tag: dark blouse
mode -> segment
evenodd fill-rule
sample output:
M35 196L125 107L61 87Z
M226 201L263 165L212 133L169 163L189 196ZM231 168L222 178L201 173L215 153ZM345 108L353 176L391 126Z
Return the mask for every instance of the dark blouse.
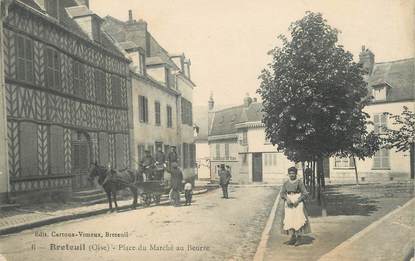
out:
M308 192L305 187L303 183L300 179L295 180L297 181L292 182L288 180L283 185L280 192L280 197L285 200L287 199L287 194L290 193L301 193L301 195L299 199L299 201L302 201L306 199L309 193Z

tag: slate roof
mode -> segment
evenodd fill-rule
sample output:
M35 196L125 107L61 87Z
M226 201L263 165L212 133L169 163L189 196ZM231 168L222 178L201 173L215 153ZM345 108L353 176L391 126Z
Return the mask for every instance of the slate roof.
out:
M262 108L262 103L254 102L247 107L243 105L232 107L217 111L215 113L212 125L210 136L230 134L237 133L236 124L247 122L254 122L261 121L263 116Z
M88 36L81 28L69 15L65 8L79 6L75 0L60 0L59 5L59 20L56 20L57 22L71 32L80 36L87 39L91 39ZM105 48L120 56L120 57L124 57L124 55L113 43L106 34L102 33L101 36L101 45ZM18 2L27 6L35 10L39 13L43 13L46 17L47 15L44 10L33 0L19 0ZM74 9L84 14L86 14L85 8ZM94 13L90 10L86 9L92 14Z
M372 88L377 86L386 85L390 86L387 93L387 102L393 102L406 100L415 99L415 58L406 59L381 63L375 63L373 71L368 80L369 94L373 93L372 92Z

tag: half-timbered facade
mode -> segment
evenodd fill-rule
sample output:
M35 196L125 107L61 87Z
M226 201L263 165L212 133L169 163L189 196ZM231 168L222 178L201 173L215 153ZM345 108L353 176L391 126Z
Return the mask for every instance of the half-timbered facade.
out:
M118 169L129 165L129 133L127 96L128 68L129 61L100 29L101 19L89 9L88 1L63 0L49 1L23 0L14 2L10 5L8 14L3 24L4 65L7 118L9 192L12 197L29 196L34 199L33 195L50 196L62 193L66 196L72 191L86 189L94 186L87 179L90 163L96 161L102 164L110 164Z

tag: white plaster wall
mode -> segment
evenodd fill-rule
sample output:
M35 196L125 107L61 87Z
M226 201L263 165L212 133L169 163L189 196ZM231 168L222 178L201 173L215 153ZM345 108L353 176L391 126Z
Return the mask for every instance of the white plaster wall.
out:
M158 66L156 67L147 67L146 70L147 74L157 81L165 85L166 83L165 67L163 66Z
M153 145L157 142L163 142L163 144L172 145L176 145L180 143L177 135L176 106L176 99L175 95L170 94L155 87L144 81L133 77L132 82L132 114L134 146L134 159L138 161L138 144ZM149 123L143 123L139 121L139 105L138 98L140 94L148 98L148 109ZM155 101L159 101L161 105L161 126L156 126L155 121ZM172 106L173 128L167 128L167 105Z

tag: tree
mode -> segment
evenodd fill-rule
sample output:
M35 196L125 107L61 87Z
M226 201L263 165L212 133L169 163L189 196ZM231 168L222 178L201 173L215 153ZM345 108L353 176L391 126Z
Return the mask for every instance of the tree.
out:
M320 13L307 12L303 18L291 24L289 28L290 38L279 36L283 47L276 47L270 53L273 57L272 62L262 72L260 76L261 83L258 92L263 100L264 119L266 136L273 145L277 145L289 159L298 162L307 161L321 163L323 157L328 157L349 149L355 138L364 133L366 120L369 116L361 110L370 100L363 76L364 72L361 65L353 62L353 55L337 43L339 31L329 26ZM321 178L323 173L317 172L318 184Z
M405 106L403 106L403 110L401 115L395 115L387 113L393 121L391 125L399 126L399 129L397 130L386 128L385 131L386 138L385 139L389 146L394 148L398 151L407 151L414 147L415 141L415 113L411 111Z

